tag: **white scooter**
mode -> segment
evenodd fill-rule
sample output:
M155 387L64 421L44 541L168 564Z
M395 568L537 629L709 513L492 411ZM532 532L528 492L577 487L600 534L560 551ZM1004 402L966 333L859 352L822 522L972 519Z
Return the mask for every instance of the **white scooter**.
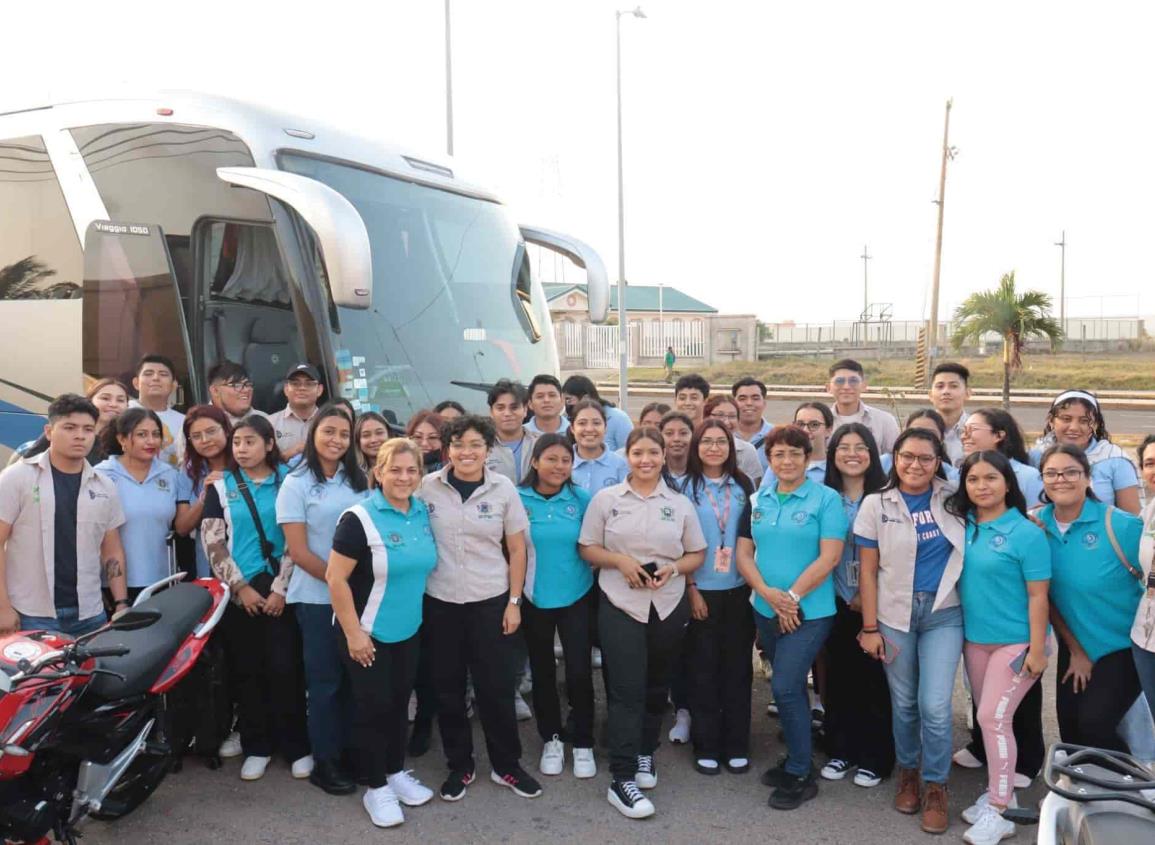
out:
M1049 791L1038 810L1024 809L1007 809L1003 817L1019 825L1039 824L1037 845L1153 845L1155 841L1155 772L1128 755L1118 752L1059 743L1049 749L1043 777Z

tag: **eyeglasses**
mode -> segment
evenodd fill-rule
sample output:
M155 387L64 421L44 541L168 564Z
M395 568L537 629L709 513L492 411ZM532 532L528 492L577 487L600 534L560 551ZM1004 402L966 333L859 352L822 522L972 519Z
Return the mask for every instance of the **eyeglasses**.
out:
M728 447L729 441L724 438L703 438L700 442L700 446L707 448L723 448Z
M465 442L458 440L451 440L449 445L451 449L462 451L483 451L487 448L483 440Z
M230 381L224 382L224 386L228 387L236 391L241 392L253 389L254 385L251 380L241 380L237 381Z
M849 377L836 377L832 379L833 384L840 387L843 386L848 386L855 387L861 385L864 380L858 376L851 376Z
M869 454L869 448L864 444L856 444L852 445L846 444L836 446L835 453L844 455L849 454Z
M905 465L909 466L916 463L920 466L925 468L930 467L938 460L938 456L928 455L919 455L908 452L899 452L897 455L898 460Z
M1090 428L1094 423L1094 419L1086 416L1081 416L1077 417L1068 415L1055 416L1055 421L1065 426L1077 426L1080 428Z
M215 426L189 435L189 440L195 443L201 443L214 439L223 433L223 429L219 426Z
M1083 469L1071 467L1064 470L1046 470L1041 473L1041 477L1045 483L1053 483L1061 479L1068 482L1074 482L1084 475Z
M440 445L442 441L440 436L436 434L425 435L421 434L414 434L409 438L419 445Z
M813 432L818 431L826 427L825 422L819 421L811 421L807 422L797 421L793 424L808 431Z
M798 449L792 449L788 450L775 450L770 453L770 460L797 459L801 459L805 457L805 453L804 450Z
M993 428L989 426L973 425L965 425L962 430L962 435L965 437L971 437L975 434L981 432L994 432Z
M724 413L714 412L710 414L712 418L724 421L736 421L739 416L735 413Z

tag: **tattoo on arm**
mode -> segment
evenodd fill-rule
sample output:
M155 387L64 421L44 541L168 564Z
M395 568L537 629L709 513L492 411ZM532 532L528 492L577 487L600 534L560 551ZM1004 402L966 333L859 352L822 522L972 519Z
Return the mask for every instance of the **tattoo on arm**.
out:
M120 577L124 574L124 567L122 561L116 558L108 558L102 562L102 567L105 578L109 580Z
M247 582L229 551L227 541L227 528L224 519L207 518L202 520L200 527L201 540L212 570L215 576L226 583L234 592Z

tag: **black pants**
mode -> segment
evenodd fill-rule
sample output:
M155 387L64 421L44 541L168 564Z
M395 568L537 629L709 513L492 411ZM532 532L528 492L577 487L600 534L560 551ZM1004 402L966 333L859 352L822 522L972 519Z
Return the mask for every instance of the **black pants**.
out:
M689 704L692 716L691 730L696 758L717 760L748 757L751 720L752 672L751 653L754 636L753 611L749 601L751 588L745 585L727 590L700 590L708 609L707 619L689 621L683 652L686 656Z
M419 654L414 684L417 701L417 710L415 718L415 725L425 723L431 724L437 713L437 698L435 689L432 682L432 671L429 626L423 625L419 634Z
M368 779L368 787L377 788L386 785L387 775L399 773L404 767L407 727L408 701L413 688L420 648L420 634L416 633L408 639L393 643L384 643L374 639L375 655L372 665L365 667L353 660L345 647L342 655L350 681L355 713L353 728L353 741L360 759L359 773Z
M230 602L223 620L230 685L238 703L238 726L244 754L248 756L272 756L278 753L289 762L310 754L306 722L306 705L301 640L292 605L286 605L280 616L248 615L245 610Z
M1016 772L1032 779L1041 772L1046 752L1042 722L1043 697L1042 682L1033 683L1014 713L1012 727L1017 749ZM982 732L977 716L977 702L972 701L973 727L971 731L971 741L966 748L979 760L986 764L986 755Z
M842 759L884 777L890 774L895 763L890 692L882 663L864 653L857 641L863 622L861 613L854 611L840 598L836 598L836 612L834 624L825 646L826 662L826 702L825 730L827 751L832 759Z
M1058 657L1056 706L1060 736L1063 742L1126 752L1130 750L1117 733L1118 725L1141 691L1133 659L1129 648L1107 654L1094 663L1091 679L1086 688L1077 694L1073 690L1073 678L1062 684L1062 678L1070 665L1070 653L1064 642L1060 639Z
M651 604L648 623L640 623L618 608L603 594L599 606L599 625L604 661L609 665L608 724L612 777L617 780L634 780L638 754L652 755L658 746L660 729L665 712L671 671L680 652L690 614L689 602L686 596L666 619L661 620Z
M518 765L521 754L514 704L515 655L513 640L502 633L502 621L508 602L508 592L480 602L456 604L425 596L424 625L429 628L429 654L432 682L437 695L438 721L450 771L475 771L472 732L465 711L466 675L471 674L475 692L475 705L480 717L491 766L500 774L505 774Z
M594 744L593 734L594 696L592 676L589 613L588 604L591 591L570 606L547 609L538 608L527 600L523 603L522 623L533 679L533 704L539 734L544 741L550 741L555 734L569 741L577 748L592 748ZM553 646L555 629L560 639L564 655L566 691L571 711L568 732L563 729Z

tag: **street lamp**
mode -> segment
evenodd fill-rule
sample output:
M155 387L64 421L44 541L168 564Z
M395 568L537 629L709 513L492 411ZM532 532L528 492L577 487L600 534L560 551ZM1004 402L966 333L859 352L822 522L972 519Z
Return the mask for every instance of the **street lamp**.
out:
M621 19L623 15L631 15L636 18L643 19L647 17L641 8L639 5L631 10L619 10L615 11L616 25L617 109L617 155L618 201L619 267L618 292L619 343L619 380L619 407L628 414L628 350L629 340L626 301L626 292L624 230L624 194L622 140L621 47Z

